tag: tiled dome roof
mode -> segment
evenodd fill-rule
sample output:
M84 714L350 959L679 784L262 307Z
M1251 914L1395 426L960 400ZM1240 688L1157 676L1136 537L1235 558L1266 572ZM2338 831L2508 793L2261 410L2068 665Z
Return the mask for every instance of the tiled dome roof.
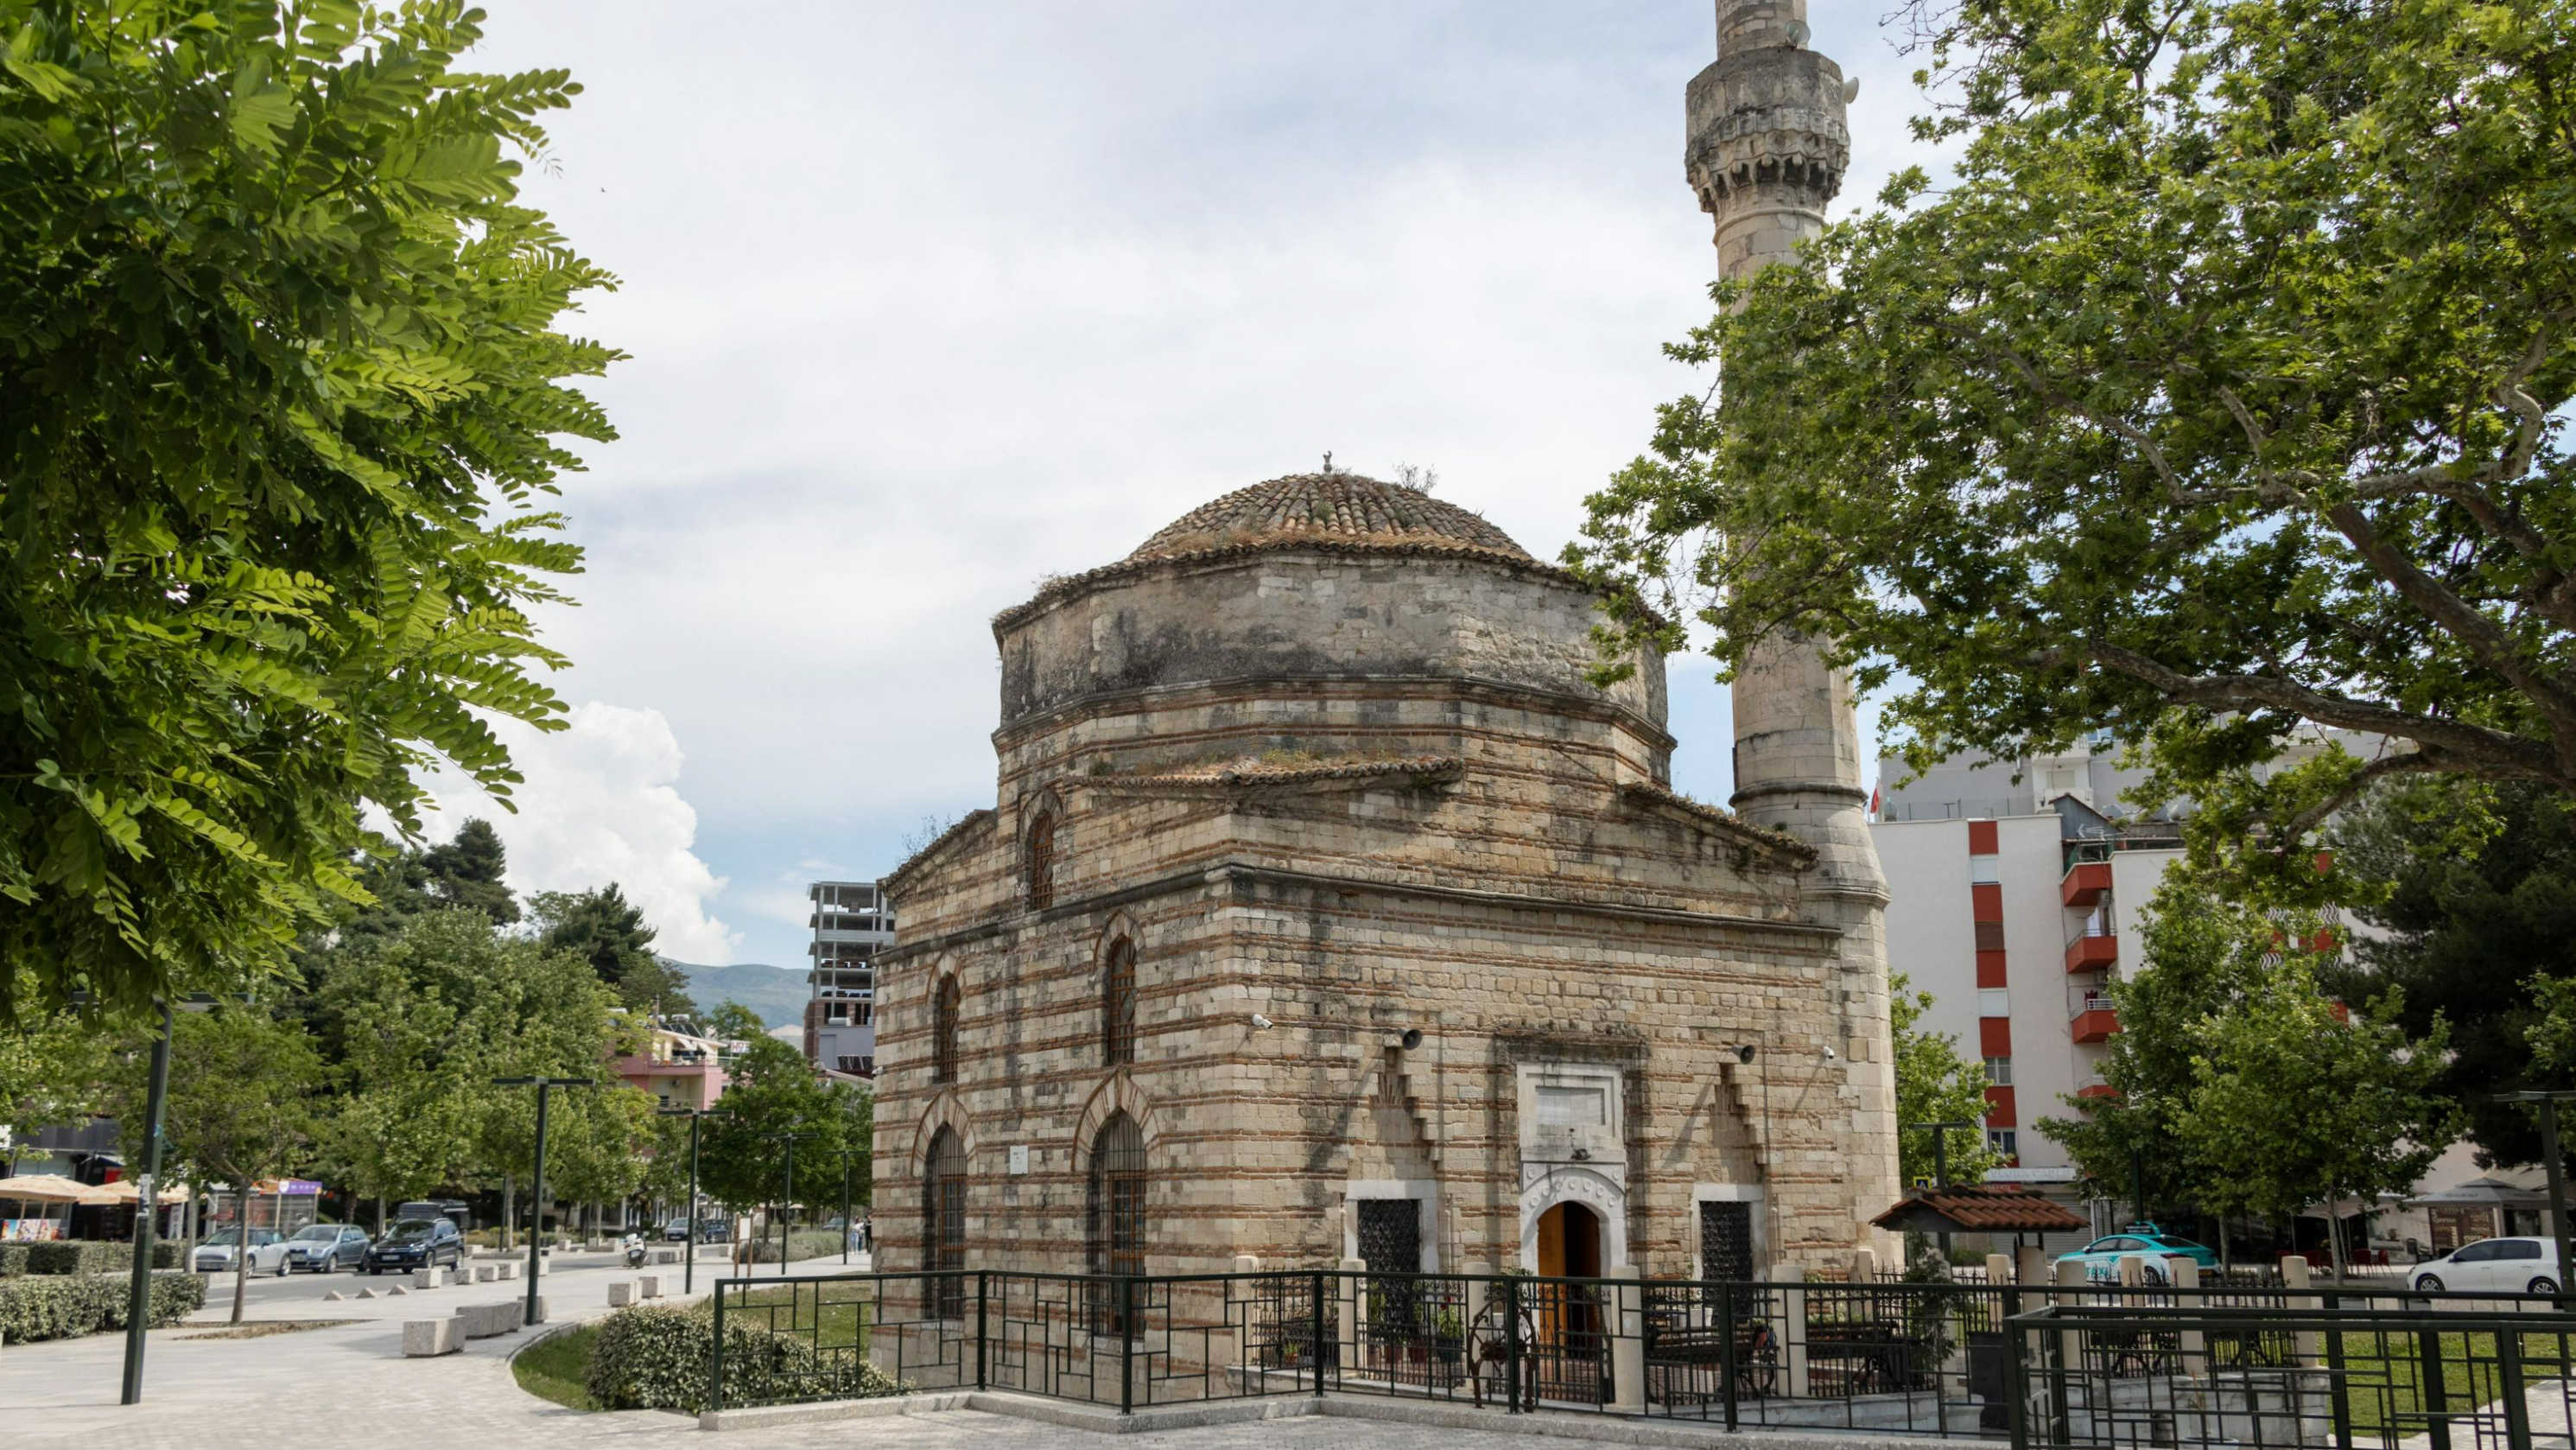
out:
M1416 489L1346 473L1290 475L1241 489L1204 504L1157 532L1128 557L1131 563L1235 545L1281 542L1304 538L1361 544L1462 546L1525 560L1531 557L1503 532L1479 516Z

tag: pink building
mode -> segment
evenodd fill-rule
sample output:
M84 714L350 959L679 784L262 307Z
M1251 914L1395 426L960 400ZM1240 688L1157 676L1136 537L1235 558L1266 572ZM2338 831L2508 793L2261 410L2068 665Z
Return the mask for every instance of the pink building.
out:
M655 1020L648 1029L648 1040L643 1051L612 1058L612 1067L622 1082L654 1096L662 1106L703 1110L712 1107L725 1090L729 1078L723 1066L726 1044L693 1033L683 1019Z

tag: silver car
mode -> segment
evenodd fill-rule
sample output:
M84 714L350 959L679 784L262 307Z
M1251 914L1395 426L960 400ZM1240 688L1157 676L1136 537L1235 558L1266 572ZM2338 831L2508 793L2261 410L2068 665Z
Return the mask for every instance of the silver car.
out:
M369 1243L367 1236L358 1227L347 1225L315 1224L301 1229L286 1242L288 1267L292 1269L328 1273L344 1267L353 1269L362 1265Z
M190 1266L193 1271L203 1273L229 1273L235 1270L235 1256L241 1240L241 1229L229 1228L217 1232L198 1245L191 1255ZM250 1250L249 1271L255 1273L271 1273L282 1276L287 1272L288 1246L276 1231L265 1229L251 1229L249 1233Z

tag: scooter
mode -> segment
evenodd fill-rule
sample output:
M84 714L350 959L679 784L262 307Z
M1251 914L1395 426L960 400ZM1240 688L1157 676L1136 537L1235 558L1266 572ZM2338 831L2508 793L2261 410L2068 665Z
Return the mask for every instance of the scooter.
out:
M630 1268L637 1268L645 1265L647 1254L645 1242L640 1234L630 1233L621 1239L626 1266Z

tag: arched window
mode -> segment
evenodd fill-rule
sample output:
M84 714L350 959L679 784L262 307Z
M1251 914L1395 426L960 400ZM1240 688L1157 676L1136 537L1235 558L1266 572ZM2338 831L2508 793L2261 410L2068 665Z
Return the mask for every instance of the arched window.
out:
M1029 904L1032 910L1044 910L1052 905L1054 897L1055 817L1051 811L1041 811L1028 826L1025 848L1025 861Z
M1087 1260L1090 1274L1139 1276L1144 1273L1146 1166L1144 1143L1140 1127L1133 1118L1121 1110L1104 1123L1092 1142L1088 1203ZM1127 1327L1119 1315L1120 1300L1114 1285L1095 1285L1092 1316L1095 1333L1123 1333Z
M961 1141L955 1129L943 1126L933 1138L924 1179L924 1269L935 1272L964 1270L966 1163ZM963 1275L953 1274L930 1281L929 1306L934 1318L955 1319L963 1317Z
M1136 953L1132 940L1123 936L1113 942L1104 960L1102 982L1102 1035L1105 1063L1111 1065L1135 1061L1137 1004Z
M942 978L935 994L934 1013L933 1081L943 1083L953 1082L957 1079L958 1061L958 1042L961 993L957 977L950 975Z

